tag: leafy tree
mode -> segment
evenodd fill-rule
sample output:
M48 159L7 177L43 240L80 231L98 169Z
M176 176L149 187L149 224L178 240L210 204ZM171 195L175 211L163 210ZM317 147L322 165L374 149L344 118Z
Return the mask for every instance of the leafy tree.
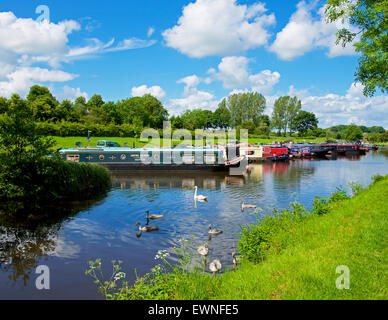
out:
M303 134L304 133L308 130L312 130L318 127L318 120L313 112L309 112L302 110L297 114L297 115L294 120L294 130L295 130Z
M259 120L263 113L266 106L266 99L262 94L255 92L247 93L232 94L228 98L224 98L220 105L221 107L225 106L229 109L230 115L230 125L235 127L239 125L245 121L251 120L257 125L259 124Z
M373 126L369 128L369 132L374 133L385 133L385 129L383 127L379 126Z
M2 97L0 97L0 114L2 114L6 112L7 112L8 108L8 102L6 98Z
M118 124L122 124L122 120L117 109L117 105L113 102L110 101L110 102L105 103L102 107L102 108L106 114L108 119L108 122Z
M60 116L57 112L57 108L59 104L55 97L51 93L47 87L37 85L33 85L30 89L29 93L27 97L27 104L31 109L33 113L33 118L38 121L55 121L60 120Z
M172 116L170 119L172 127L172 128L179 129L183 129L185 126L186 125L184 120L179 116Z
M365 96L373 96L378 88L383 92L388 92L388 20L387 16L388 0L327 0L328 5L325 12L328 21L331 22L348 19L351 26L357 28L358 32L343 28L337 32L337 45L341 42L343 47L357 39L354 45L357 52L361 55L355 75L355 80L361 82L365 87L363 92ZM355 37L360 36L359 40Z
M76 99L74 103L74 108L75 112L79 115L79 117L87 115L87 105L85 97L81 96L77 98Z
M301 108L301 101L296 97L283 96L285 97L280 97L275 101L272 116L272 127L278 129L279 134L283 130L284 135L286 136L289 129L290 134L295 126L295 119Z
M363 137L363 133L361 129L357 125L353 124L350 124L345 131L344 136L344 138L348 141L358 141L362 139Z
M219 128L224 129L229 128L231 124L231 114L227 106L226 105L226 99L223 99L218 106L218 108L214 111L213 116L213 124L215 128Z
M86 104L88 108L97 107L97 108L101 108L104 104L105 102L103 100L101 95L95 94L88 100L88 102Z
M52 139L39 136L37 130L33 117L32 111L24 100L18 95L13 94L9 101L9 108L6 114L0 117L0 198L16 198L21 197L39 192L41 185L34 180L34 176L42 173L40 165L42 158L49 154L54 143Z

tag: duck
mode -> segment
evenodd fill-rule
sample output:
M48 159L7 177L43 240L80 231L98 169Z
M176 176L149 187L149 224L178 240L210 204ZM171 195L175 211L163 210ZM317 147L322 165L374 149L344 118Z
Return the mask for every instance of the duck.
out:
M216 229L212 229L212 225L210 223L209 225L209 235L218 235L224 232L222 231L224 230Z
M153 220L162 219L163 217L163 215L149 215L149 210L147 210L146 213L147 215L146 216L147 220L151 220L149 219Z
M207 201L207 198L209 197L201 195L197 195L197 192L198 188L199 187L195 186L195 190L194 199L200 201Z
M245 203L244 199L241 203L241 210L243 213L244 209L256 209L256 205L246 204Z
M197 251L198 253L199 254L204 257L206 257L208 254L209 250L208 248L208 244L206 243L203 244L205 245L198 247Z
M138 222L137 221L136 226L139 225L139 231L144 232L148 232L155 231L159 230L159 227L157 226L144 226L144 228L140 222Z
M209 265L209 268L212 273L213 271L213 276L215 276L217 272L218 272L222 269L222 265L220 261L217 259L213 260Z

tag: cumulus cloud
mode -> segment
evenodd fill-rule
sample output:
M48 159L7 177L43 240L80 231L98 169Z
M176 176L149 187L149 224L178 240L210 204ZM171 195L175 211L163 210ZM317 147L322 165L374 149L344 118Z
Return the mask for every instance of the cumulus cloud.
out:
M159 86L157 86L147 87L147 85L143 85L141 86L132 88L131 93L133 97L141 97L146 94L150 94L158 99L162 99L165 95L166 94L164 90Z
M62 90L62 92L59 92L55 94L56 98L60 101L67 100L73 101L73 102L79 97L84 97L87 101L89 98L89 97L87 93L83 91L78 87L79 88L73 88L69 86L64 86Z
M270 35L267 28L276 23L275 14L265 14L267 11L263 3L256 3L250 6L244 5L238 5L236 0L198 0L189 4L183 8L183 14L179 19L177 25L169 29L165 30L162 34L166 42L167 46L174 48L191 57L200 58L213 55L227 55L266 45Z
M291 17L287 25L276 35L276 39L270 47L269 50L276 53L279 58L283 60L291 60L300 56L316 48L326 48L328 57L334 57L344 55L354 55L355 51L353 46L349 44L344 48L340 45L335 45L336 37L336 32L344 27L350 28L351 32L357 32L356 28L348 26L347 22L330 23L326 23L324 11L325 7L316 10L316 2L308 3L302 1L297 4L297 10Z
M172 99L168 101L166 106L169 111L170 115L178 115L182 113L186 110L191 110L200 108L203 109L213 110L214 111L217 107L219 102L213 94L205 91L198 90L197 86L202 82L209 83L209 78L201 78L194 74L178 80L177 82L185 85L182 98Z
M24 95L31 86L38 82L63 82L73 80L77 75L68 73L60 70L50 70L42 68L34 67L19 67L17 68L6 76L7 80L5 81L0 81L0 96L9 97L13 93L18 93Z
M218 66L218 71L214 69L210 69L208 72L213 78L222 81L224 89L248 89L266 94L270 94L273 89L273 86L279 82L280 75L277 71L273 72L269 70L264 70L255 74L250 74L248 67L249 63L251 60L242 56L238 57L234 56L224 57Z
M314 112L320 120L319 125L324 128L340 124L348 124L353 123L371 126L377 125L382 126L388 129L388 96L381 95L369 98L362 95L364 87L361 83L353 83L344 95L330 93L323 95L313 95L307 90L298 90L291 86L288 95L293 96L297 96L302 102L302 109L307 111ZM267 102L273 106L276 96L267 97ZM272 107L268 109L271 111Z
M73 20L68 20L56 23L45 20L39 22L30 18L17 18L13 12L0 12L0 94L8 96L12 93L24 94L31 85L41 82L62 82L71 80L76 76L59 70L62 64L74 60L88 58L100 54L111 52L142 48L153 45L156 41L133 38L125 39L116 43L114 39L104 42L96 38L88 39L86 45L78 47L69 47L69 35L73 32L81 29L81 24ZM43 68L33 68L37 64L45 64L56 70L51 70ZM93 29L85 27L89 32Z
M6 50L18 54L31 54L36 55L58 53L67 51L68 36L72 31L80 29L80 24L72 20L60 22L57 24L46 21L38 22L29 18L18 18L11 12L0 12L0 49Z

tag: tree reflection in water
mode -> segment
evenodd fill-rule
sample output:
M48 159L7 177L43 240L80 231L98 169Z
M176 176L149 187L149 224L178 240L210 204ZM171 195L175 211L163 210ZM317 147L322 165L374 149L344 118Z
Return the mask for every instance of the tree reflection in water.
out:
M69 220L82 210L86 210L98 200L91 202L85 202L59 203L43 206L33 204L13 203L0 204L0 270L9 274L7 278L15 284L18 280L22 280L24 286L26 286L31 274L34 273L39 261L43 258L47 260L49 255L55 252L58 244L58 234L63 223Z

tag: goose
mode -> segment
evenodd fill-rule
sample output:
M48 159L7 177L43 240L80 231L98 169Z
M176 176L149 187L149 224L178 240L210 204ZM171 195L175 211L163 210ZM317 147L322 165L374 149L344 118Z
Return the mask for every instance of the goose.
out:
M151 219L152 220L162 219L163 217L163 215L151 215L150 217L149 212L149 210L146 211L147 217L146 215L147 220Z
M198 188L199 187L195 186L195 190L194 199L200 201L207 201L207 198L209 197L201 195L197 195L197 192Z
M245 205L244 199L241 203L241 210L243 213L244 209L256 209L256 205L246 204Z
M224 232L222 231L224 230L216 229L212 229L211 223L209 226L209 235L218 235Z
M209 251L208 246L208 244L206 243L202 246L198 247L197 252L202 256L206 258L206 255L207 257Z
M213 276L215 276L217 272L219 272L222 268L221 262L220 261L216 259L217 260L213 260L209 265L209 268L212 273L213 271Z
M136 226L139 225L139 231L142 232L148 232L155 231L159 230L159 227L157 226L146 226L142 227L142 225L139 221L138 223L137 221Z

